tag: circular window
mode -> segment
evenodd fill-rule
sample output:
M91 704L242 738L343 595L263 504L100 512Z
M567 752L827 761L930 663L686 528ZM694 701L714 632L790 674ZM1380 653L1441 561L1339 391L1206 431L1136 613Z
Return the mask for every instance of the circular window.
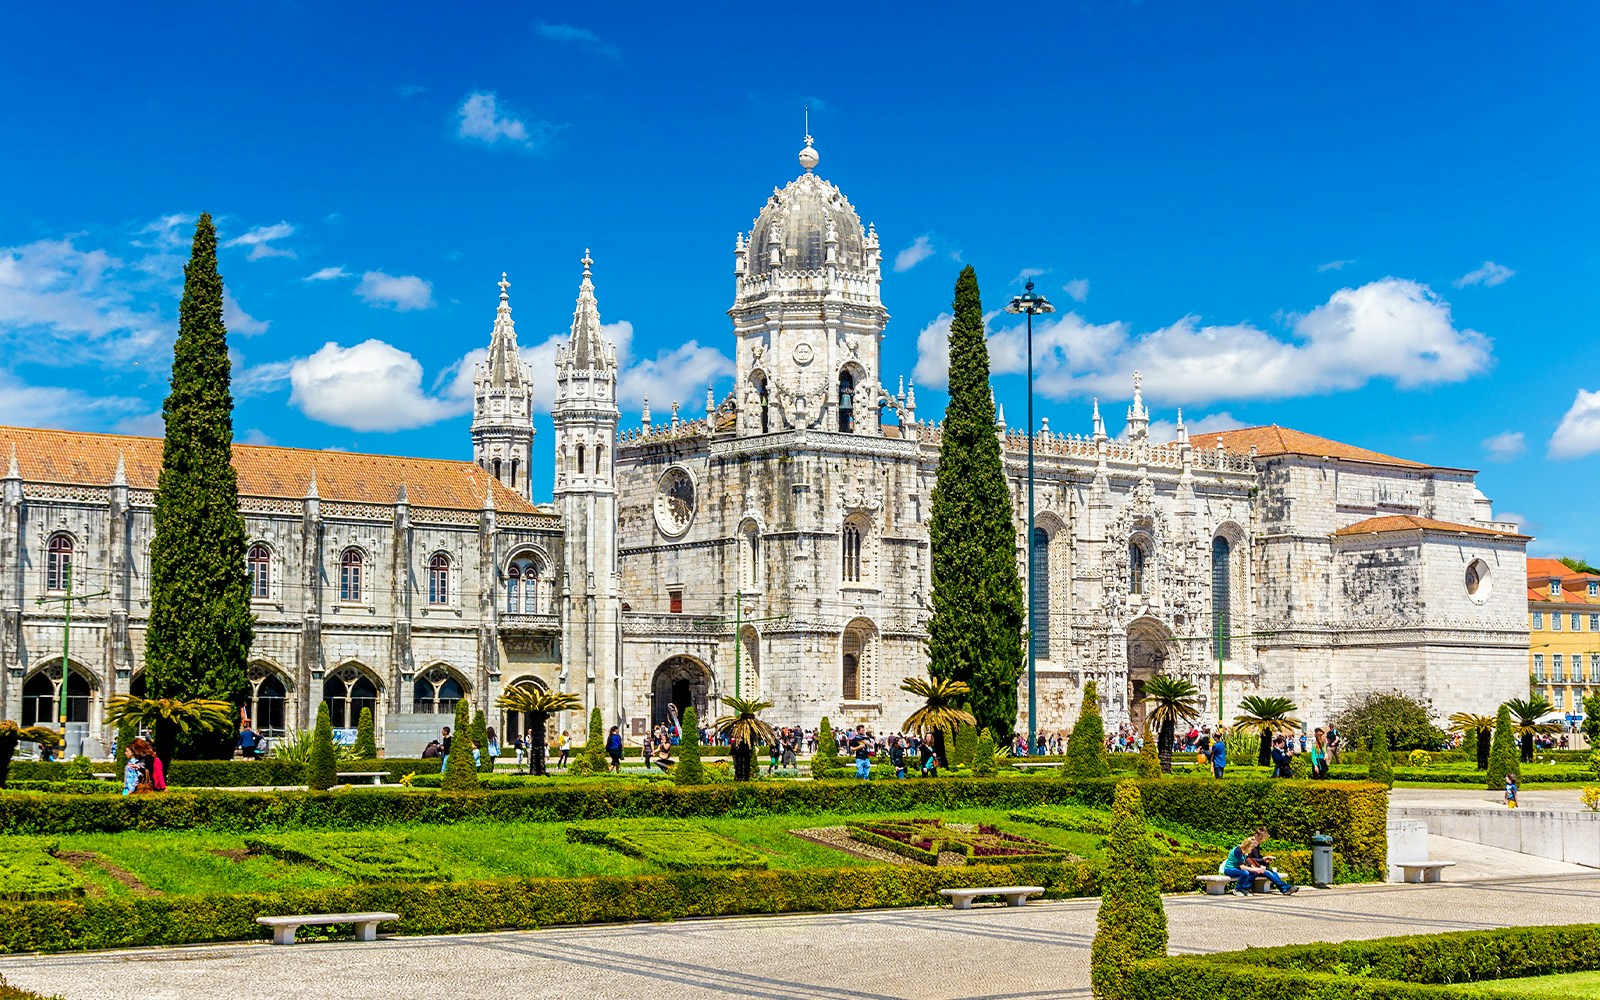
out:
M1476 559L1469 564L1465 571L1464 582L1466 593L1475 604L1483 604L1488 600L1492 589L1490 568L1482 559Z
M695 510L695 486L688 472L680 467L675 467L668 470L660 479L654 505L657 524L663 534L674 537L684 533L692 521Z

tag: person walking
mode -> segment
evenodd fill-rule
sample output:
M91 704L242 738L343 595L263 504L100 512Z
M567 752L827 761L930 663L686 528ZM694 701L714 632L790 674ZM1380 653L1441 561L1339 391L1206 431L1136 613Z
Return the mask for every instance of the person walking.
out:
M623 754L623 742L618 726L612 726L606 742L606 750L610 760L610 772L615 773L620 773Z
M873 742L870 736L866 733L864 724L859 724L851 741L851 748L854 755L856 767L856 777L863 780L870 780L871 772L871 759L873 751Z
M570 732L564 730L561 735L559 747L559 757L558 766L565 770L568 766L572 743Z
M890 761L895 771L895 778L900 779L906 779L905 747L903 738L898 734L890 738L889 753Z
M1219 726L1212 741L1208 754L1214 777L1218 779L1223 778L1227 763L1225 729Z
M1325 779L1328 775L1328 746L1325 731L1321 728L1316 728L1314 736L1314 740L1311 747L1312 761L1312 778Z
M1504 792L1505 802L1508 809L1517 809L1518 775L1514 772L1507 772L1505 779Z

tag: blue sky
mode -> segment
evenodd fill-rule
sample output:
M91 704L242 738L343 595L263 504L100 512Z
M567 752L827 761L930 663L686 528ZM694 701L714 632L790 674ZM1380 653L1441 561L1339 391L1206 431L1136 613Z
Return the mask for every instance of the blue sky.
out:
M706 380L731 387L732 245L774 187L795 177L805 104L826 176L876 225L886 248L885 381L916 374L921 418L941 411L939 339L959 266L976 266L988 308L998 309L1030 274L1061 312L1036 330L1038 409L1056 432L1086 432L1094 395L1116 429L1137 367L1158 420L1211 428L1273 422L1438 465L1475 468L1498 510L1538 537L1532 552L1600 556L1590 498L1600 486L1600 378L1596 263L1600 8L1592 4L1150 4L844 6L527 4L477 8L391 4L7 5L0 21L0 422L158 433L184 256L199 211L218 218L235 348L240 440L469 458L463 373L489 337L501 270L508 271L519 337L537 361L569 322L584 248L592 249L602 317L625 343L624 426L638 422L638 398L703 411ZM995 318L997 390L1013 427L1022 423L1024 388L1016 324ZM550 453L549 419L541 414L536 449Z

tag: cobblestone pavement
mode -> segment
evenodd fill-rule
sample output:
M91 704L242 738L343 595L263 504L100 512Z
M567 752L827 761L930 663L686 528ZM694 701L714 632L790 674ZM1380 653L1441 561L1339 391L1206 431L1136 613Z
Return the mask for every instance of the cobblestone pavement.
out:
M257 1000L474 997L483 1000L581 997L767 998L783 1000L845 994L855 1000L967 998L1033 1000L1088 997L1088 960L1098 900L1086 899L956 911L928 908L822 915L740 918L439 937L388 938L375 943L313 943L284 948L259 943L60 955L0 957L0 973L17 985L75 1000L144 1000L241 995ZM1361 938L1514 925L1593 921L1600 874L1421 885L1379 885L1304 891L1293 897L1168 897L1166 903L1174 952L1233 950L1243 946Z
M1505 811L1503 790L1489 790L1482 788L1464 787L1459 789L1425 788L1393 788L1389 796L1390 807L1425 807L1478 808ZM1526 810L1561 811L1583 811L1580 788L1544 789L1536 785L1527 785L1519 789L1519 806Z

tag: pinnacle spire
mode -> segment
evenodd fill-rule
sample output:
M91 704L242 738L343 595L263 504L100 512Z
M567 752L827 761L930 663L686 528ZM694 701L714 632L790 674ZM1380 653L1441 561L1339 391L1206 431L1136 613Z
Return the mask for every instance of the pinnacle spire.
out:
M524 370L519 358L516 336L509 303L508 289L511 285L503 271L499 283L500 295L484 374L490 386L499 387L521 388L524 382Z
M1142 399L1142 373L1136 370L1133 374L1133 397L1128 412L1128 430L1130 439L1142 439L1147 435L1149 420L1149 413Z
M598 369L615 363L603 333L592 277L593 261L587 248L581 262L583 267L581 283L573 317L568 351L571 365L578 370Z
M124 453L120 450L111 486L128 486L126 474Z
M1097 439L1106 438L1106 434L1105 425L1098 404L1098 400L1096 397L1093 402L1092 425L1093 438Z
M10 450L10 454L8 466L5 478L10 479L19 479L21 478L15 444L13 443Z

